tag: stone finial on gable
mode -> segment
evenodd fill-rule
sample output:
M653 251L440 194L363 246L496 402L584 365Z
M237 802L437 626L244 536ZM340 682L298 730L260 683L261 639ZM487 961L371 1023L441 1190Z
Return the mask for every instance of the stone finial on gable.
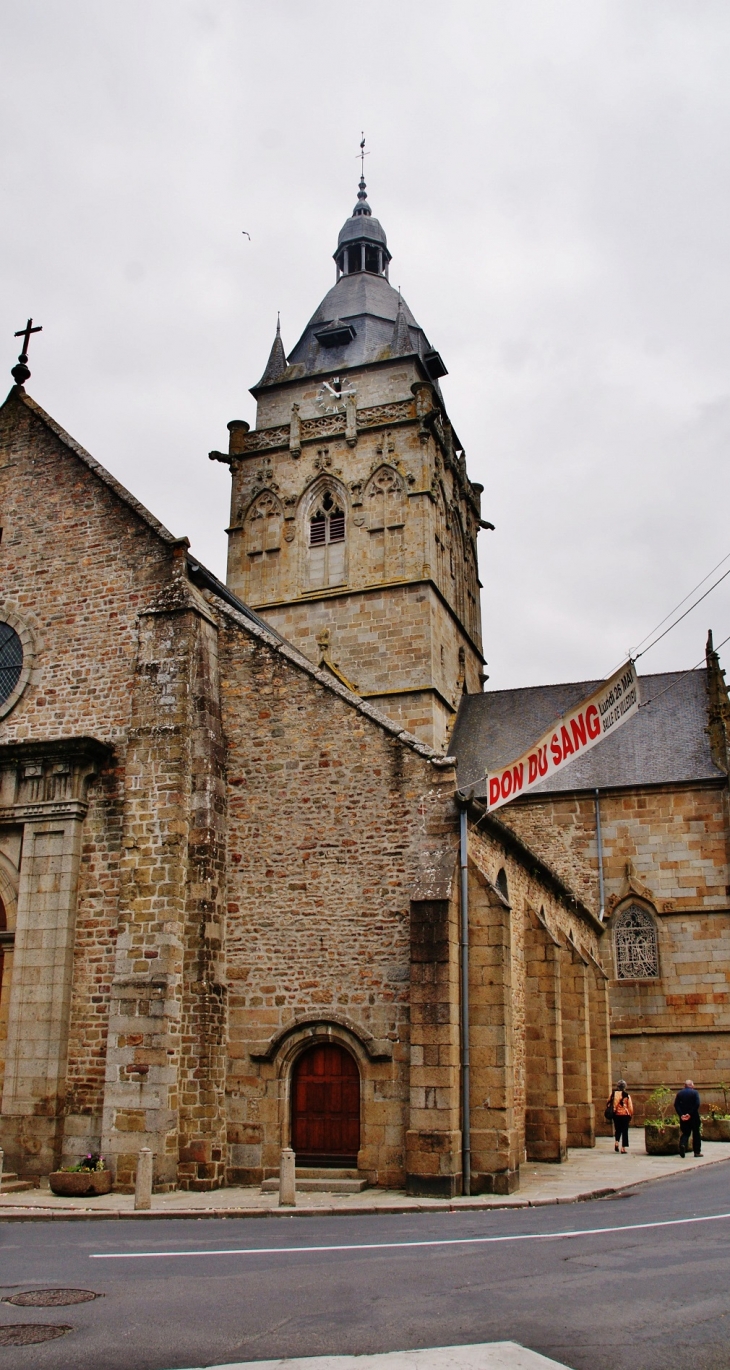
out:
M357 687L344 676L337 663L333 661L331 654L330 635L330 630L324 626L317 636L316 641L320 651L320 655L318 664L320 669L328 670L338 681L354 694L358 693Z
M730 740L728 736L728 730L730 723L730 700L724 672L721 667L718 652L714 649L712 629L707 638L706 653L708 692L708 725L706 731L709 737L712 760L718 768L727 774L730 770Z

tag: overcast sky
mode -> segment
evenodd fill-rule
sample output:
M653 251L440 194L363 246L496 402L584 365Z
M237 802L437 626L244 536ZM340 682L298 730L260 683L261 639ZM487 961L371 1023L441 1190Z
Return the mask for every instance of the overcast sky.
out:
M336 235L356 200L360 130L366 131L368 196L393 253L391 276L450 370L442 388L473 479L484 483L483 511L497 531L479 535L485 644L491 688L603 676L730 550L730 289L728 285L730 58L730 7L725 0L462 0L305 0L0 0L0 118L1 122L0 329L8 371L18 353L12 335L31 313L44 329L32 342L29 393L223 577L230 476L206 452L226 445L229 418L255 419L249 388L263 372L279 308L287 351L333 281ZM729 579L639 664L640 671L685 669L701 658L709 624L718 642L730 633Z

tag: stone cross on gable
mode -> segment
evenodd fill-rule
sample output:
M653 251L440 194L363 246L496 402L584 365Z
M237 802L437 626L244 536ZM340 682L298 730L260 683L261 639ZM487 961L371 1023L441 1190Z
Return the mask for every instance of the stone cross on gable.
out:
M25 329L17 331L14 336L23 338L22 350L18 358L18 364L12 368L11 373L17 385L22 386L31 374L27 366L29 341L31 335L42 330L42 326L33 326L33 320L29 317Z

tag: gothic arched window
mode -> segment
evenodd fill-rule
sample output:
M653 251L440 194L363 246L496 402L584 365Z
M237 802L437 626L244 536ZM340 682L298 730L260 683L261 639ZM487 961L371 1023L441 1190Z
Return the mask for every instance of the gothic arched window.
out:
M659 977L658 939L655 921L647 910L636 904L631 904L616 915L613 930L616 976L617 980L655 979Z
M309 519L309 588L317 588L341 584L345 579L345 514L330 490L326 490L316 505Z
M21 640L18 634L11 625L6 622L0 622L0 703L4 703L14 691L19 681L23 665L23 648Z

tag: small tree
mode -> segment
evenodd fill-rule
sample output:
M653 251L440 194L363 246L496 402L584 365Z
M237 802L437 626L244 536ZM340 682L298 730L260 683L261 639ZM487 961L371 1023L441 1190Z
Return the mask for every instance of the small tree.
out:
M673 1092L667 1085L660 1085L652 1093L647 1100L646 1109L646 1121L662 1127L667 1125L670 1113L673 1112Z

